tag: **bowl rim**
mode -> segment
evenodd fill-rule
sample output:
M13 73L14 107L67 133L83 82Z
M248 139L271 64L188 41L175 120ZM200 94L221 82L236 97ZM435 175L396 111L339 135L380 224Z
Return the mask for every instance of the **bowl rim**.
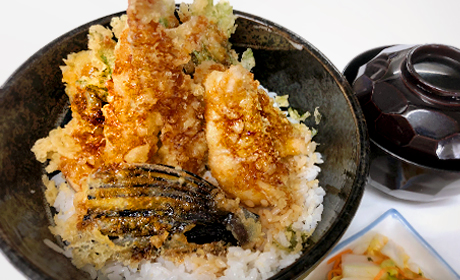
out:
M358 101L345 77L337 69L320 51L303 38L291 31L273 22L249 13L233 10L237 18L241 18L258 23L281 33L283 37L302 46L321 63L339 87L353 114L359 142L356 151L358 160L356 162L356 176L353 181L351 193L345 201L342 209L338 214L341 218L333 222L323 236L327 243L316 243L308 250L309 254L304 253L293 263L268 279L293 279L309 273L323 260L338 242L348 227L356 212L361 201L368 178L370 162L370 155L369 138L364 116ZM96 24L108 24L112 18L123 15L127 11L121 11L93 20L63 34L50 42L36 52L17 68L0 87L0 99L4 97L6 90L11 86L15 79L23 74L35 60L48 51L65 38L70 37L77 33L88 31L89 27ZM18 252L8 240L0 224L0 250L13 266L29 279L38 280L55 280L47 272L42 270Z

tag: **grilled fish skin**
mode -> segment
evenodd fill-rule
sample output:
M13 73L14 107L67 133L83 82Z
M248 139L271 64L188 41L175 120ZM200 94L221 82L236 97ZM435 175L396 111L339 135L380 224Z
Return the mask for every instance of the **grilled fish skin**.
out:
M104 235L108 236L115 244L127 245L133 249L133 255L142 255L142 258L156 256L162 250L178 250L179 246L171 246L170 240L176 235L184 235L182 250L191 250L201 244L214 244L219 247L226 247L221 244L229 244L243 246L257 239L258 231L257 216L243 208L237 207L223 207L221 198L216 197L223 194L219 188L194 174L177 168L162 165L144 164L116 164L102 168L90 175L87 184L87 198L80 206L82 210L81 221L78 226L79 230L84 230L96 228Z

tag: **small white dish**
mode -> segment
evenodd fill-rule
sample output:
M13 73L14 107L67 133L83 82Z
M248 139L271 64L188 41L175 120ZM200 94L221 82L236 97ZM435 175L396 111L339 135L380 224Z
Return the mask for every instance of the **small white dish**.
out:
M307 276L304 280L327 280L327 275L333 264L327 264L327 261L341 251L354 247L360 239L370 234L379 233L386 236L402 247L403 247L411 262L418 264L427 277L434 280L458 280L460 277L434 249L422 238L401 214L396 209L390 209L369 225L351 237L338 244L322 262L316 267L314 271Z

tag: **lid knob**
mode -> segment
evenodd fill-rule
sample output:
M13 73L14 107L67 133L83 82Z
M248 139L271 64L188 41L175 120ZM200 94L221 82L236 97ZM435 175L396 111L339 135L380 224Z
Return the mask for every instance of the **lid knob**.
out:
M421 94L420 98L424 99L428 103L434 103L446 106L460 106L460 51L452 47L441 45L429 44L431 45L423 45L413 48L408 54L402 67L402 74L408 87L411 87L413 92Z

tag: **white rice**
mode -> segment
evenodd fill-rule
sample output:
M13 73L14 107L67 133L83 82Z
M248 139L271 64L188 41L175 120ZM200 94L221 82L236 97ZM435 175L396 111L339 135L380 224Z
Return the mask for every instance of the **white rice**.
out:
M208 274L203 269L197 270L191 262L186 259L183 264L177 265L160 257L155 263L143 262L138 269L132 269L121 264L115 263L107 265L98 272L92 267L88 267L82 268L86 271L94 278L98 276L100 280L124 280L164 279L173 280L177 279L204 280L216 279L214 275ZM227 263L221 264L229 267L219 279L225 280L244 279L250 280L265 279L274 275L278 270L283 268L294 262L301 254L297 254L281 253L274 249L267 252L252 252L249 250L245 250L239 247L229 247L227 255Z
M138 269L133 269L118 263L110 263L104 266L101 270L97 271L93 266L87 265L82 269L90 274L93 279L108 280L141 280L164 279L172 280L179 279L192 279L201 280L216 279L215 275L207 272L205 266L196 266L189 257L182 264L178 265L159 257L154 263L148 262L141 263ZM236 279L253 280L266 279L272 276L277 272L293 263L300 256L301 252L293 254L274 247L265 252L245 250L240 247L230 247L225 257L221 262L222 267L227 267L224 271L224 275L218 278L224 280ZM299 191L304 197L306 208L299 220L292 225L293 230L313 231L320 220L323 209L322 201L325 194L324 190L318 186L310 188L305 184L303 189ZM70 217L75 210L72 202L74 191L65 184L59 184L59 191L53 206L58 210L57 219L64 220ZM301 174L305 180L310 181L315 179L321 168L314 165ZM282 246L289 247L289 242L282 231L275 238ZM320 154L315 152L316 163L322 163ZM70 251L66 249L65 255L71 257ZM207 174L206 179L213 181L212 177Z

